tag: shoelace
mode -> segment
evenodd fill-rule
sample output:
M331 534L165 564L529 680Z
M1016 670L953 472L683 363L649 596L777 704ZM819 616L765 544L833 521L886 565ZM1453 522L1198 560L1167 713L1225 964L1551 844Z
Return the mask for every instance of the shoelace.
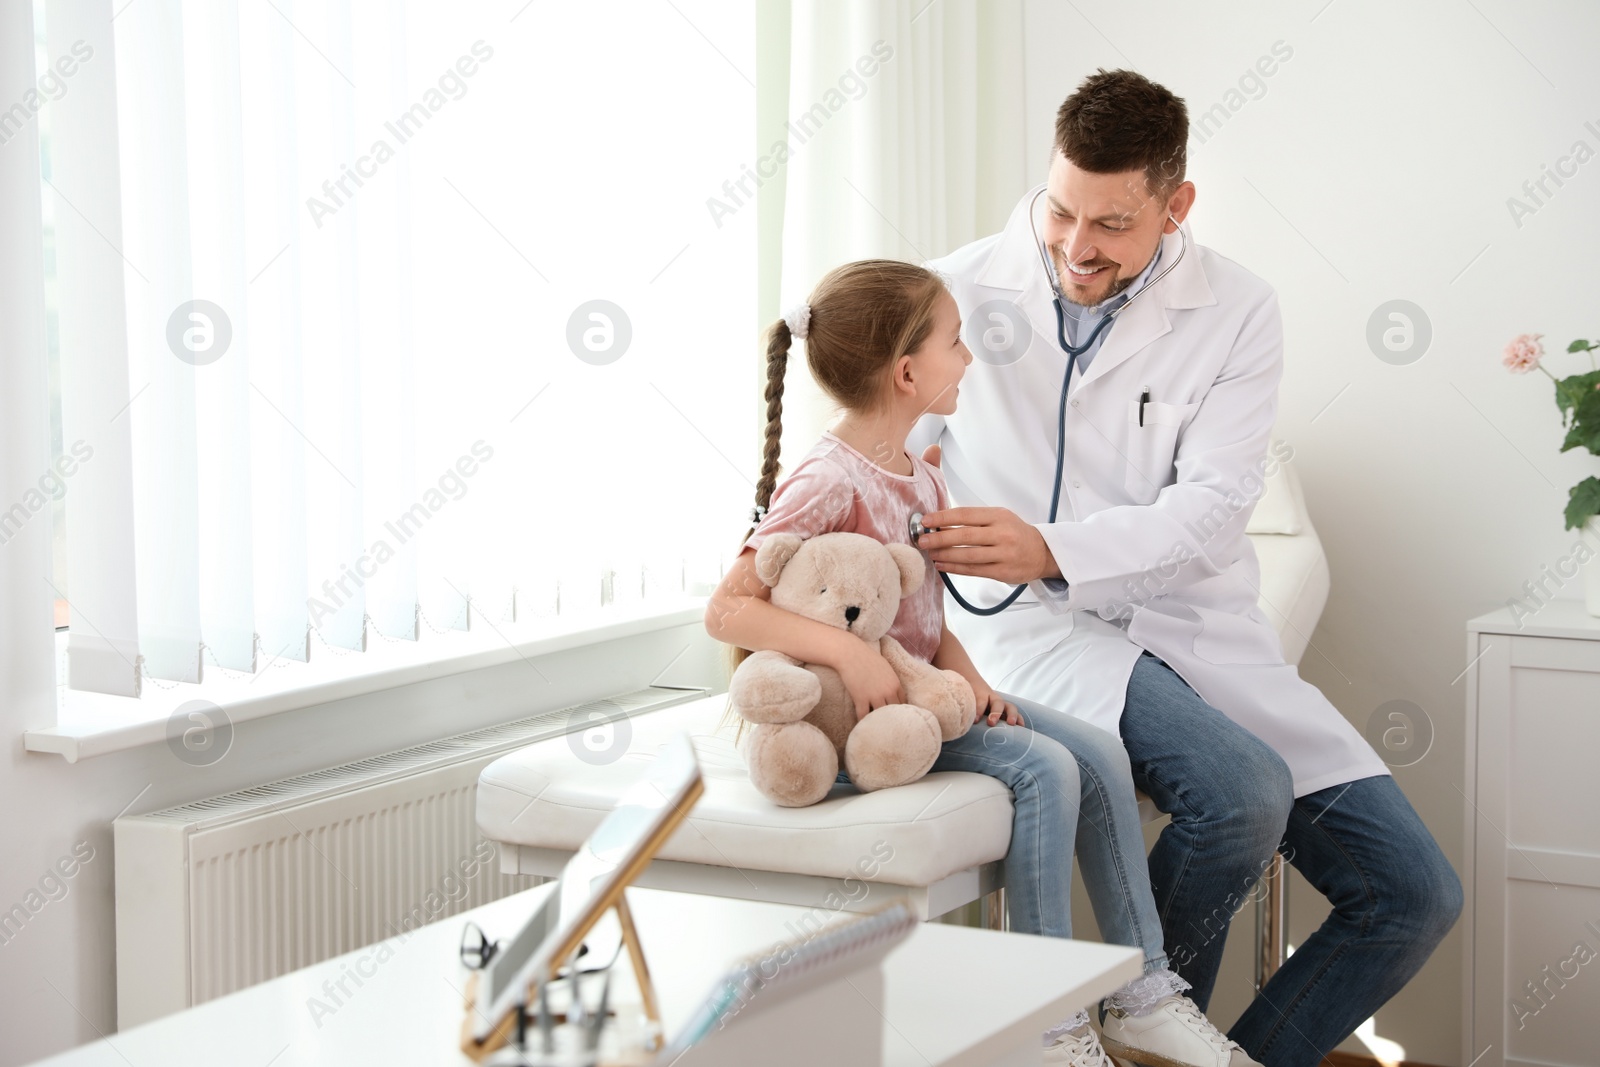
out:
M1192 1019L1199 1025L1195 1028L1209 1041L1226 1052L1236 1049L1243 1051L1242 1047L1219 1031L1211 1021L1198 1008L1189 998L1181 996L1177 998L1176 1011Z
M1071 1045L1073 1062L1083 1067L1115 1067L1102 1047L1094 1030L1089 1026L1081 1036L1069 1031L1065 1036L1066 1041Z

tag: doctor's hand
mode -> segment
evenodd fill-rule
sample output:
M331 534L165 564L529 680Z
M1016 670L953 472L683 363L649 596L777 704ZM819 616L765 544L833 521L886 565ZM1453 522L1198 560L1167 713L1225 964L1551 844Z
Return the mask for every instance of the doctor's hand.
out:
M923 514L922 523L933 529L917 538L916 547L926 550L939 571L989 578L1009 584L1019 584L1045 577L1060 577L1059 569L1041 533L1009 509L992 507L959 507Z
M854 703L858 722L873 710L886 705L907 702L898 676L887 660L877 648L852 635L845 635L846 640L841 646L840 655L830 665L834 667Z

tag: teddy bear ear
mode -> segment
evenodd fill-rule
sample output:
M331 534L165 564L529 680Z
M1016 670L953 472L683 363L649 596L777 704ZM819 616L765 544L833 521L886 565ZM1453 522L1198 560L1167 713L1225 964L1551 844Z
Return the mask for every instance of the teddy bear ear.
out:
M755 560L757 576L767 587L776 587L782 570L798 551L804 540L798 535L787 533L778 533L767 537L757 549Z
M923 555L920 551L908 545L896 543L886 546L900 573L900 585L902 598L916 591L924 581L926 573L926 567Z

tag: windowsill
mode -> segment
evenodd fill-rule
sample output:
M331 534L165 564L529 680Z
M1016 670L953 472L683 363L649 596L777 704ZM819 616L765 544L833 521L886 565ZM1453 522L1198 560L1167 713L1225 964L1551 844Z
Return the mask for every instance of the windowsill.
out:
M646 603L612 606L586 613L423 636L422 641L369 642L368 652L341 652L314 645L311 663L278 659L256 674L209 667L201 684L146 681L144 696L135 699L58 687L56 725L24 732L26 751L58 754L70 762L166 741L169 721L180 706L199 699L218 706L233 725L318 704L555 653L574 648L702 621L708 597L685 596ZM66 633L58 634L58 664L64 664Z

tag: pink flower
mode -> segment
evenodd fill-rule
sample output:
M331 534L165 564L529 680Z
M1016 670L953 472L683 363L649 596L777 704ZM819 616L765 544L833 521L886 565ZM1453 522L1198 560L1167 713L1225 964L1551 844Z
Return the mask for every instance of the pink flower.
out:
M1509 342L1504 351L1503 363L1512 373L1527 373L1538 367L1544 353L1540 340L1543 334L1521 334Z

